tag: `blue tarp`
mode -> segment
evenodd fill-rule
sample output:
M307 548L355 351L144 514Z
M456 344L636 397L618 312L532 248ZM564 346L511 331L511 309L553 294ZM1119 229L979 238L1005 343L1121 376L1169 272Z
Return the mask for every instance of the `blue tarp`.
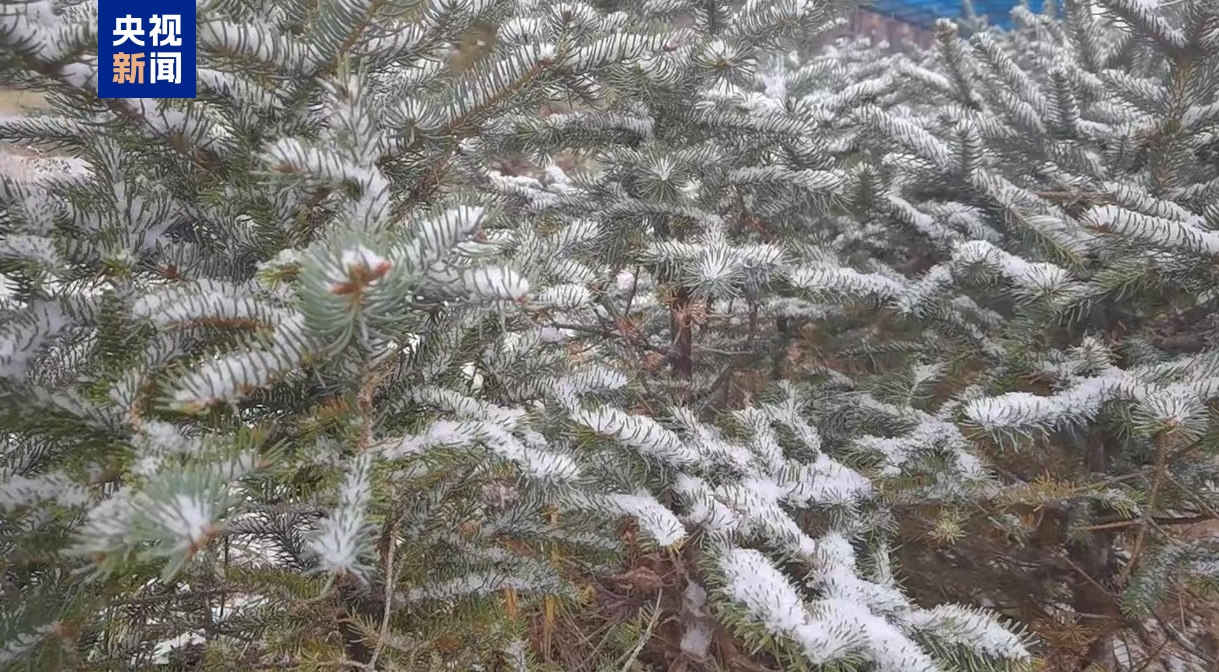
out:
M864 4L862 8L894 19L901 22L924 28L931 28L937 18L960 19L964 17L964 5L958 0L875 0ZM1012 28L1011 9L1021 3L1017 0L974 0L973 4L975 13L980 16L985 15L990 25L1002 28ZM1042 11L1043 0L1027 0L1028 7L1035 13Z

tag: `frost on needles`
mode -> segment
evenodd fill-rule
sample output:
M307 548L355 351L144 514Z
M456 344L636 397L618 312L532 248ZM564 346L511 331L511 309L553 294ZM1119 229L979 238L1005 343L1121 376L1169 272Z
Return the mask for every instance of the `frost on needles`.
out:
M147 669L173 640L198 669L353 666L364 669L565 669L560 628L602 607L592 586L642 556L681 569L680 585L648 599L680 620L680 651L647 653L707 666L728 642L784 669L1020 669L1031 662L1030 640L974 606L922 605L902 591L896 531L924 508L939 512L933 536L951 542L966 511L988 510L1018 538L1017 494L1079 512L1078 526L1116 511L1136 521L1208 494L1211 466L1185 461L1181 448L1210 436L1214 350L1172 351L1155 339L1160 288L1199 309L1212 303L1215 166L1180 159L1204 145L1215 121L1204 69L1182 70L1187 59L1215 58L1213 18L1113 1L1110 18L1072 9L1062 21L1024 15L1025 29L963 40L944 24L936 51L912 59L853 44L777 57L834 24L841 7L828 3L767 3L395 2L199 2L199 98L191 102L95 99L95 8L86 3L0 4L0 64L7 78L48 91L53 114L0 120L3 140L74 157L74 170L0 180L0 269L9 287L0 328L0 502L6 558L0 665ZM1050 436L1061 449L1108 418L1128 420L1122 465L1159 465L1148 486L1104 487L1100 471L1066 502L1046 502L1019 472L991 468L1005 448ZM1203 551L1145 532L1129 539L1140 562L1122 578L1132 605L1161 594L1153 569L1204 572ZM585 663L609 665L644 651L632 641L589 652ZM1099 58L1081 48L1109 35L1130 41ZM1020 388L1032 372L1049 380L1049 391ZM534 167L525 175L498 169L512 157ZM1111 334L1117 320L1136 331L1122 340Z
M848 433L867 425L889 427L882 446L922 446L963 436L1002 474L1001 487L973 500L986 519L955 507L927 522L933 534L955 542L955 553L987 559L968 579L989 601L1017 597L1039 617L1081 628L1084 660L1104 666L1119 665L1122 635L1110 626L1119 620L1151 618L1171 594L1215 586L1214 567L1195 560L1217 550L1213 540L1181 532L1191 523L1211 519L1216 501L1212 406L1217 396L1214 324L1216 275L1209 241L1219 227L1219 166L1214 162L1219 61L1219 14L1214 4L1113 2L1067 3L1058 19L1015 9L1016 30L977 32L965 40L949 22L940 22L933 49L907 57L844 47L796 70L832 86L804 100L836 102L851 91L868 99L832 122L856 139L850 146L858 177L847 206L879 235L855 237L859 257L889 262L867 280L851 276L854 285L874 292L902 317L886 335L871 325L841 350L877 358L916 355L921 362L905 376L851 380L866 395L828 401L826 408L855 418L834 431ZM960 391L932 414L961 433L927 432L934 425L893 400L924 400L941 379ZM1016 541L1006 546L964 540L997 527ZM1144 639L1130 656L1154 658L1156 645ZM1207 659L1185 647L1174 655L1205 666ZM1047 579L1029 577L1026 562L1051 569ZM945 344L960 339L973 345L955 349Z

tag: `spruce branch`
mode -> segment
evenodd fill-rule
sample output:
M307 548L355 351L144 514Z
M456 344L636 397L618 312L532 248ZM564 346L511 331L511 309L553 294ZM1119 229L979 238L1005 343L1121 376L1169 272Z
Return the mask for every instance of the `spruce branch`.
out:
M441 134L449 139L450 146L443 157L437 160L421 180L410 189L408 198L401 200L394 211L394 215L399 218L416 205L430 202L436 189L442 184L460 144L455 136L471 132L467 127L477 117L495 108L512 96L520 92L535 79L551 68L565 56L561 49L555 57L542 59L515 80L498 90L479 105L464 112L444 125ZM477 129L473 129L473 134L478 134Z
M1118 585L1125 585L1137 566L1145 549L1144 545L1148 527L1153 524L1152 513L1158 504L1157 500L1167 476L1168 464L1169 457L1172 447L1176 442L1176 434L1171 430L1166 430L1155 442L1155 458L1152 483L1140 522L1130 552L1130 558L1118 579Z
M101 101L116 117L135 123L138 127L153 133L155 138L161 142L161 146L170 148L199 168L211 174L216 174L221 164L220 158L210 150L191 147L180 135L158 135L150 122L128 102L122 99L107 98ZM57 61L44 61L24 52L18 55L19 63L31 72L70 90L75 90L87 97L93 92L71 83L63 73L62 69L64 64ZM80 59L83 51L71 57L65 57L65 63Z
M315 73L312 79L324 79L334 74L339 69L340 64L347 54L351 53L364 34L367 29L373 25L373 21L384 7L388 4L389 0L373 0L361 19L342 42L337 50L334 58Z

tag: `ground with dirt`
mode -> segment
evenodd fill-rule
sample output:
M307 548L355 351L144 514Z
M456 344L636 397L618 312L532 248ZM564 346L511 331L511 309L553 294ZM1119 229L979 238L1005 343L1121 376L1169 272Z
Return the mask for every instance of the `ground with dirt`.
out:
M40 110L46 109L46 102L42 95L34 92L15 90L0 86L0 117L20 115ZM0 141L0 174L20 179L31 175L31 169L29 165L30 158L28 153L21 149L7 146Z

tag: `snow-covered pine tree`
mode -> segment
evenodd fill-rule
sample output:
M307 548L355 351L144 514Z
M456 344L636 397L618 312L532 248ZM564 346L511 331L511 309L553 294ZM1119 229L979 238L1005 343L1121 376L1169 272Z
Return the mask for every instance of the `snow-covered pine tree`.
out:
M950 23L940 23L937 49L920 57L861 61L849 85L873 97L841 124L857 138L852 148L862 179L847 206L863 226L860 255L902 272L872 275L872 281L892 283L888 305L899 319L881 322L828 350L838 359L866 353L874 369L853 381L869 395L825 399L817 415L846 421L820 425L830 439L859 443L859 431L875 432L887 438L861 442L902 453L944 440L910 410L911 405L957 424L999 471L1005 485L979 500L968 497L930 507L922 497L897 510L915 539L926 533L952 543L917 562L933 581L957 587L956 598L1021 606L1022 616L1055 641L1080 643L1081 664L1140 666L1144 659L1168 651L1206 669L1215 656L1187 643L1171 626L1143 627L1165 598L1216 585L1215 542L1180 532L1217 516L1215 402L1219 395L1215 322L1219 166L1214 160L1219 117L1219 9L1212 3L1156 3L1105 0L1066 3L1061 21L1015 9L1022 27L1010 33L981 32L963 40ZM920 362L904 376L882 364L895 358ZM946 329L954 322L966 328L963 341Z
M489 239L507 249L538 291L537 329L517 335L486 364L485 376L509 367L555 391L547 421L583 466L598 495L573 494L568 506L634 515L642 549L680 545L680 552L658 561L651 595L677 619L671 663L702 663L724 639L720 624L786 669L864 666L925 669L1018 667L1029 660L1021 640L981 613L949 605L924 610L901 595L890 567L891 503L898 498L955 498L960 504L999 488L949 415L923 412L920 397L945 369L933 361L906 367L900 403L853 393L852 367L836 361L792 368L809 330L856 342L875 323L876 307L900 299L907 284L900 273L864 255L870 238L890 235L885 221L857 218L855 197L872 192L877 167L859 161L847 113L883 91L866 77L858 54L832 53L794 73L772 58L790 37L831 26L830 6L792 3L725 5L616 3L623 32L646 50L644 59L608 70L597 99L584 108L546 116L505 117L483 127L483 139L512 144L539 169L534 175L505 175L474 160L463 165L470 179L501 195L501 207L536 213L532 220ZM831 397L844 412L858 405L924 437L918 444L887 440L877 430L830 441L809 419L810 408ZM983 339L976 324L954 312L920 335L933 344L939 332L974 344ZM562 353L576 368L553 383L530 368L540 351ZM900 211L901 201L885 202L886 212ZM593 8L579 13L595 26Z
M488 119L516 110L526 114L575 96L622 48L604 54L563 6L510 1L406 2L199 2L199 98L193 101L97 100L95 94L96 4L5 1L0 7L0 80L47 92L53 114L0 120L0 138L74 157L83 169L0 181L0 270L10 287L0 317L0 502L5 600L0 609L0 666L24 669L145 669L163 656L166 642L184 644L193 669L333 669L336 664L377 669L469 669L502 657L515 670L525 666L517 604L500 598L502 588L565 596L554 559L566 546L582 544L585 561L607 548L593 520L564 537L515 489L571 478L570 462L530 428L528 381L503 377L473 398L466 366L519 311L530 286L508 261L476 242L498 217L447 169ZM532 41L496 40L492 26L529 24ZM500 149L484 140L479 151L493 157Z
M733 650L720 625L789 668L1006 668L1028 661L1021 641L982 614L950 606L922 609L903 597L889 568L890 490L910 473L936 476L927 493L966 498L991 481L946 419L904 405L891 412L934 437L912 447L877 437L834 442L806 420L814 401L855 384L825 362L812 390L790 364L801 327L825 322L844 337L867 327L870 301L892 299L900 276L859 255L860 241L887 231L849 207L873 180L835 119L874 92L867 85L801 101L786 94L765 56L782 38L827 25L829 7L799 3L622 5L613 12L578 3L303 4L271 1L257 7L200 4L202 97L193 103L94 100L88 51L94 23L89 5L4 5L5 68L24 84L49 89L59 116L4 120L4 138L74 154L88 170L3 184L6 274L16 285L6 308L3 395L6 550L5 658L17 665L72 663L98 669L146 667L165 638L199 642L189 652L206 669L239 666L467 668L495 660L525 668L521 611L539 605L544 636L571 593L558 568L588 571L620 542L604 526L620 516L636 519L641 543L679 573L680 660L699 664L713 650ZM570 179L555 168L543 184L487 173L490 161L518 150L543 160L571 152L588 163ZM930 378L916 366L909 390L915 395ZM565 101L573 111L540 116ZM856 394L869 410L884 403ZM752 91L760 73L770 91Z

